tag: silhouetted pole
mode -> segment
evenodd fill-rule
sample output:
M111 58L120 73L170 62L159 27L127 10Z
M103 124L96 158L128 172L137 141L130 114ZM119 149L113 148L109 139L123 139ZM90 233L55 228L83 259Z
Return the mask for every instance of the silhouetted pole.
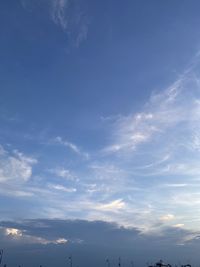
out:
M119 256L118 267L121 267L121 258Z
M132 260L131 263L131 267L134 267L134 264Z
M72 256L69 256L70 267L72 267Z
M3 255L3 249L1 249L0 252L0 264L1 266Z
M106 259L107 267L110 267L110 263L109 259Z

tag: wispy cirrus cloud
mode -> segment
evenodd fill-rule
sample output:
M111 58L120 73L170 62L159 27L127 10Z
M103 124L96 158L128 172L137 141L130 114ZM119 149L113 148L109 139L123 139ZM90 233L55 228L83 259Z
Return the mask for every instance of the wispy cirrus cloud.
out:
M64 178L64 179L68 180L77 181L79 180L77 176L73 173L72 172L71 170L61 167L57 167L57 168L47 170L51 173L57 176L58 177Z
M161 90L152 94L149 100L138 112L123 116L115 116L108 120L110 135L105 137L111 141L101 150L88 154L78 145L60 136L52 139L48 136L43 144L48 145L42 148L48 151L48 156L51 160L51 164L45 163L39 171L40 178L30 179L35 161L15 150L9 155L2 146L0 152L2 158L7 157L7 163L11 162L9 157L14 157L13 163L9 165L14 169L20 164L22 164L24 172L21 178L24 182L23 186L19 187L16 182L5 186L0 190L1 194L12 196L18 198L22 197L39 201L41 215L51 218L57 217L64 218L78 218L92 220L103 219L107 221L116 221L123 225L127 225L141 228L144 232L149 232L153 229L159 231L164 226L170 226L183 224L189 228L197 228L199 213L197 209L200 197L198 192L200 185L198 178L200 173L199 164L200 155L199 150L200 95L199 85L193 75L196 69L185 73L174 83L165 90ZM65 154L57 155L64 150Z
M53 139L51 143L59 144L60 145L64 146L69 149L76 154L83 157L87 159L89 158L89 154L85 152L84 152L76 145L75 144L68 141L59 136L57 136L57 137Z
M120 116L113 124L112 142L102 150L107 155L119 155L133 157L137 153L143 153L143 164L135 166L135 170L141 168L141 174L143 169L147 168L151 174L151 169L158 170L165 172L178 173L183 174L183 172L190 174L193 172L199 173L198 167L199 133L200 109L199 101L200 97L199 85L194 78L194 72L198 70L190 70L182 75L175 83L165 90L158 93L153 93L151 97L140 112L124 116ZM148 150L151 150L153 156L150 161L150 152L148 156ZM191 153L196 153L194 158L190 160ZM180 157L176 157L179 153Z
M44 12L54 24L58 26L68 38L67 39L67 46L73 46L78 48L81 44L83 42L87 39L89 26L89 17L87 13L85 8L86 2L70 0L46 0L40 1L24 0L20 0L22 7L26 10L33 10L36 12L43 7Z
M96 208L98 210L106 211L110 211L117 212L119 210L124 208L125 204L122 199L116 199L118 200L114 200L109 203L101 204L97 205Z
M69 0L54 0L56 1L52 1L52 17L54 21L56 24L60 24L63 29L66 30L68 26L68 20L65 13L66 13L66 9L67 9L69 4Z
M164 133L169 129L173 129L177 124L187 120L187 113L184 109L186 104L182 102L179 104L179 96L182 97L182 85L184 84L186 77L182 77L171 86L164 91L160 93L154 93L144 107L144 110L139 113L133 114L126 116L121 116L115 121L114 125L114 130L113 139L117 141L113 144L105 148L104 151L107 152L128 151L134 151L141 145L150 142L154 137Z
M69 38L76 47L79 47L80 44L87 39L88 30L89 22L88 18L85 13L83 7L81 6L81 2L69 0L51 0L51 17L54 23L60 26L63 30L63 31L67 33Z
M68 187L58 184L53 184L51 183L47 186L51 189L65 192L70 193L76 192L78 190L76 188L72 188Z
M131 207L140 207L140 211L134 213L135 218L139 218L141 222L153 216L154 218L147 227L149 229L162 218L162 223L172 225L172 216L167 216L173 214L174 225L179 225L179 219L186 221L186 226L193 227L189 221L195 216L195 209L199 202L199 196L196 191L199 185L197 180L200 174L198 162L200 158L199 149L199 125L200 119L199 104L200 94L199 83L196 77L200 75L195 64L191 68L186 71L170 86L164 90L152 93L151 97L138 113L130 114L126 116L119 116L109 122L112 126L110 141L106 147L102 150L102 157L122 171L116 175L113 174L113 178L119 176L124 183L118 187L115 185L114 178L112 189L116 186L119 195L123 195L122 191L127 192L128 200L124 211L125 217L130 219L131 215ZM187 201L194 212L181 212L178 207L183 207ZM149 213L145 213L145 203L153 208L149 209ZM161 207L165 207L165 212L164 216L160 211ZM139 187L138 192L133 189ZM110 194L114 193L111 189ZM101 171L104 172L103 166ZM106 162L104 165L106 170Z

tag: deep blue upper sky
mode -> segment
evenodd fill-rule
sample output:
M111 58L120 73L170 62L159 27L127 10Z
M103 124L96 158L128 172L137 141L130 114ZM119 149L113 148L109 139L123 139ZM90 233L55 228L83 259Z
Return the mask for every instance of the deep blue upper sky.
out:
M86 234L91 235L89 221L94 221L94 232L98 232L99 225L96 220L103 221L104 228L111 227L107 222L114 222L125 227L132 227L134 243L141 247L140 233L149 239L147 249L152 240L165 244L165 240L156 239L161 233L166 236L175 234L174 244L178 246L188 244L194 247L199 229L200 176L200 90L199 68L200 30L200 2L193 0L162 1L158 0L144 1L84 0L20 0L12 1L1 0L0 5L0 126L0 208L1 220L5 221L0 228L0 238L6 245L17 241L23 246L28 243L34 246L49 246L66 245L66 241L81 245L88 241L86 237L72 236L63 227L63 234L51 236L34 232L34 223L30 220L30 229L26 230L26 223L22 220L33 219L41 226L41 218L54 229L59 229L59 219L68 220L85 220L74 224L73 229L81 229L83 223L88 224ZM128 246L127 228L123 228L124 247ZM98 237L94 234L94 243L98 246ZM168 256L172 252L167 242ZM9 225L8 221L14 221L17 225ZM65 221L67 230L69 221Z

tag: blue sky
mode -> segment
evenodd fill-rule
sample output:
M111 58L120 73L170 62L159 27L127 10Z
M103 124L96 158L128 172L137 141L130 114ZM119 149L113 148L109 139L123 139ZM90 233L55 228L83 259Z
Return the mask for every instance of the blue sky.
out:
M123 227L124 240L128 241L126 231L133 231L134 240L139 247L145 245L139 241L141 234L150 241L165 244L168 249L172 241L178 246L196 246L199 233L200 173L199 161L200 157L200 68L199 2L194 0L190 1L122 1L40 0L18 0L11 2L4 0L0 2L0 17L1 31L0 54L0 210L1 217L0 238L6 245L18 241L23 246L26 242L31 245L52 246L68 245L68 241L82 246L87 238L71 237L65 230L57 236L44 236L34 230L36 220L40 226L42 220L53 229L59 228L59 224L66 220L66 230L69 222L74 222L74 229L82 229L82 223L88 224L87 230L90 237L90 223L94 223L95 233L100 225L95 221L100 221L105 229L112 227ZM94 235L94 242L98 248L98 236ZM27 219L30 225L29 233L26 228ZM169 236L169 241L159 238Z

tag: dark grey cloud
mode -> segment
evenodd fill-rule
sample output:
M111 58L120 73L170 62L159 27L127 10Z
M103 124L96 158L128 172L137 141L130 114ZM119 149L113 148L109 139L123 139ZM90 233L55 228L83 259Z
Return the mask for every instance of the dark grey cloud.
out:
M30 266L34 266L42 264L45 266L65 266L69 265L68 258L69 254L73 256L74 266L106 266L105 258L109 258L112 265L117 267L117 260L120 255L124 266L130 266L131 259L139 266L143 266L148 262L153 262L161 258L171 263L175 263L180 262L185 263L189 261L197 263L197 259L199 244L199 233L179 228L172 227L164 228L159 232L144 233L135 228L126 228L113 223L109 223L101 221L67 220L60 220L36 219L34 220L25 220L20 222L4 221L0 221L0 243L5 252L4 260L9 266L13 266L17 264L22 264ZM68 242L61 242L68 239Z

